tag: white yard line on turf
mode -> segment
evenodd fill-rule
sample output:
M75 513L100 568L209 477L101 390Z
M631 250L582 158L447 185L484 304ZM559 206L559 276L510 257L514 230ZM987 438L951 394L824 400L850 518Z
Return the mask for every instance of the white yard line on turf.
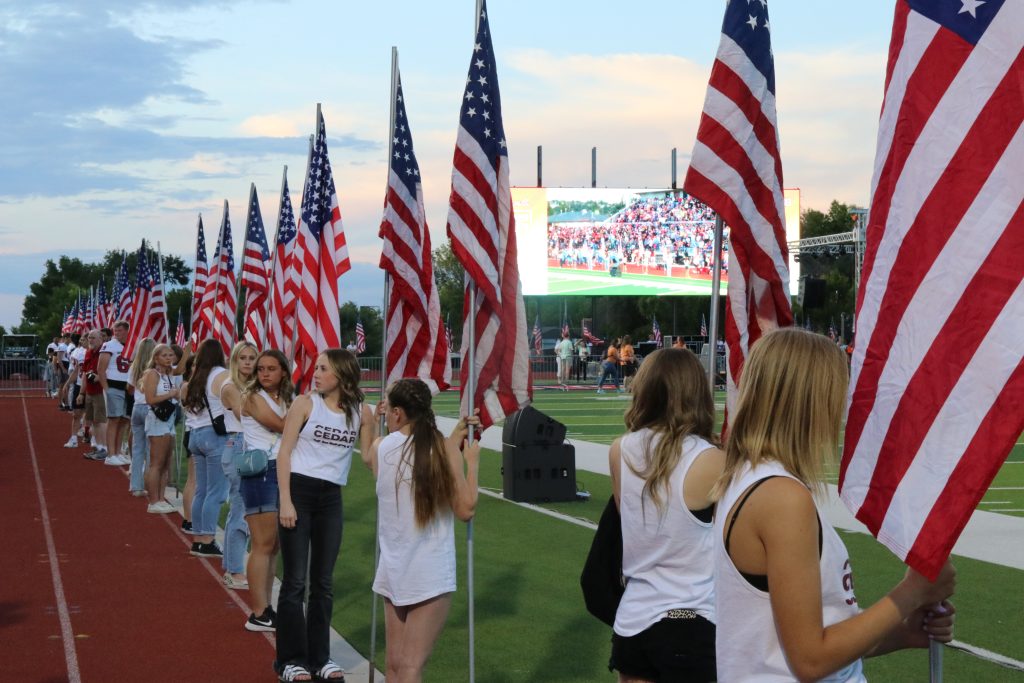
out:
M52 579L57 606L69 683L81 683L81 676L77 659L74 635L58 562L54 539L41 479L25 397L21 396L21 400L30 455L39 503Z
M1020 671L1024 671L1024 661L1016 660L992 651L955 640L955 639L947 645L949 647L963 651L977 657L1002 666Z

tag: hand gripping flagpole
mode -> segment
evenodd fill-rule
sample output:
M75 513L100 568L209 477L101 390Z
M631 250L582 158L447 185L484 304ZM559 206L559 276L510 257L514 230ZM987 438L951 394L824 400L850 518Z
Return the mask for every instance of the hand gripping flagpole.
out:
M714 259L712 275L712 286L710 320L708 331L708 344L710 348L707 372L710 390L713 398L714 397L717 362L717 345L719 321L721 270L722 266L723 234L723 223L720 216L716 216L714 232L714 244L713 249Z

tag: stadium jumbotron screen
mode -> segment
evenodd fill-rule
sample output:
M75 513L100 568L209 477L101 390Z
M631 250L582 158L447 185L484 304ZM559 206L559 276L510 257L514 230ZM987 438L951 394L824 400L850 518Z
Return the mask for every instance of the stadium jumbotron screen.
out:
M519 268L524 295L710 295L712 290L713 244L715 214L709 207L677 189L536 188L514 187L512 192L517 234ZM786 190L787 233L799 234L799 190ZM725 295L728 278L728 225L724 230L723 271L720 291ZM791 290L798 275L791 264Z

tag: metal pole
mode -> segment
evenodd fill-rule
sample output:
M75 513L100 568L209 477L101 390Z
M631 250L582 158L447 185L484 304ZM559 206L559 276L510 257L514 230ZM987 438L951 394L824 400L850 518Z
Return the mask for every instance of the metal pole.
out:
M195 275L193 275L192 297L190 303L190 314L188 332L188 338L190 341L195 325L195 317L197 312L195 304L196 284ZM197 220L197 253L198 249L199 231L202 224L201 212ZM200 303L202 300L204 292L200 292ZM207 272L209 272L209 263L207 260Z
M712 289L708 344L710 345L708 371L708 377L712 396L714 395L717 360L717 348L719 313L723 227L722 219L719 215L715 220L713 255L714 259L712 278Z
M542 176L542 146L538 144L537 149L537 187L543 187Z
M472 518L467 524L467 580L468 602L469 654L469 683L475 683L475 629L474 606L474 524ZM467 409L468 415L473 415L475 411L475 394L477 378L477 373L475 365L475 347L476 287L470 281L467 285L469 290L470 303L469 307L468 332L469 337L468 352L469 371L467 375L467 388L468 396ZM471 446L475 439L475 430L471 424L468 431L468 441Z
M591 187L596 189L597 185L597 148L593 147L591 151L591 162L592 170Z
M298 324L298 318L295 314L293 321L291 338L287 352L293 371L295 368L296 346ZM309 139L306 172L304 178L302 198L304 198L309 180L310 170L314 144L314 136L310 134ZM301 263L304 255L297 252L298 243L298 236L296 236L292 260L296 268L301 268ZM297 224L301 223L301 215L302 201L300 198L300 210ZM298 391L302 391L306 388L301 387L297 387ZM301 277L301 269L299 272Z
M162 264L162 253L159 240L157 243L158 259L158 270L161 286L163 288L165 297L164 311L165 329L168 335L169 341L171 337L170 331L168 314L166 302L166 285L164 279Z
M942 683L943 679L943 645L932 640L929 644L929 679L930 683Z
M672 148L671 153L671 187L674 191L677 189L677 148Z

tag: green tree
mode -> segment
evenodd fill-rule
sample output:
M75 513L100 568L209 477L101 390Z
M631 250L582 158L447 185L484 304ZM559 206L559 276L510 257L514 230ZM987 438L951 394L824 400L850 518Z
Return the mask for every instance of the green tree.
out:
M438 289L442 318L450 322L454 338L459 339L461 335L462 326L464 291L464 268L454 254L449 240L432 251L434 276Z
M825 248L825 253L817 255L802 253L800 259L801 277L817 278L825 281L825 301L822 307L804 310L798 303L793 306L797 324L802 324L805 318L809 318L814 329L824 333L833 322L839 331L843 319L850 320L854 310L856 298L854 273L856 256L847 252L851 244ZM850 206L833 200L827 213L811 209L804 211L801 220L801 238L807 238L850 232L854 227L854 221ZM850 325L847 321L847 337Z
M362 355L372 357L379 357L382 349L383 333L383 322L379 308L374 306L358 306L353 302L347 301L339 309L341 347L346 347L350 341L354 341L356 336L355 329L357 321L361 320L366 338L366 350Z

